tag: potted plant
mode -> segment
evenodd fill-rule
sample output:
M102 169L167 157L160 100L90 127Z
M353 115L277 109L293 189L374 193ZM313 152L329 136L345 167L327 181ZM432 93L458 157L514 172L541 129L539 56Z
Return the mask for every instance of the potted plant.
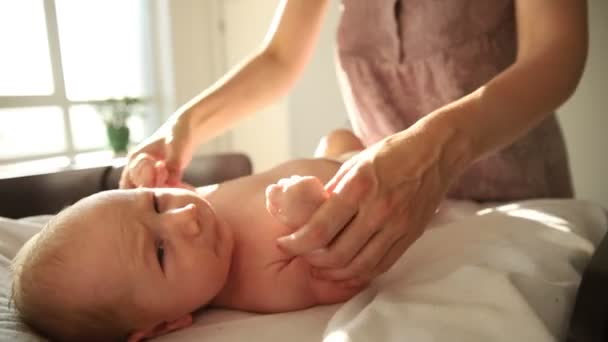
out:
M122 98L112 98L99 102L97 106L100 113L106 126L106 132L110 146L115 153L126 153L129 142L130 132L127 123L127 119L133 115L137 114L141 107L142 99L135 97L124 97Z

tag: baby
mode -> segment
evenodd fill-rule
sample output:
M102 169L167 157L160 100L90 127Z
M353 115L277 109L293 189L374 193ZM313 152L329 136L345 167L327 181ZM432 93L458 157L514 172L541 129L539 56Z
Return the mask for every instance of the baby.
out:
M54 340L69 341L138 341L191 325L193 312L203 307L219 307L265 313L304 309L315 305L337 303L348 299L360 291L363 285L332 282L314 277L310 266L304 259L286 254L276 245L276 238L289 234L305 222L328 196L323 186L336 172L341 164L329 158L290 161L265 172L193 191L174 188L145 188L102 192L83 199L54 217L45 228L25 245L15 258L13 294L15 305L25 322ZM148 170L149 165L159 166L155 160L145 156L135 162L141 176L158 176L158 172ZM344 141L334 136L323 149L326 158L343 152ZM338 130L338 137L349 134ZM305 177L291 176L295 174L310 175Z

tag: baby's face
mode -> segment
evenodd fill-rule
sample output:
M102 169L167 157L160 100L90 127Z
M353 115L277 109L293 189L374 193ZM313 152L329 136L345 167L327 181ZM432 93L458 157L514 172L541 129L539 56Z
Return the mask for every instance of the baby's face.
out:
M141 324L155 323L174 320L208 303L222 289L228 274L232 250L232 234L223 221L218 218L208 202L191 191L179 189L139 189L109 191L92 196L72 206L58 217L57 225L66 225L75 238L73 259L84 269L72 278L74 286L84 288L104 283L105 291L120 291L120 298L124 298L122 305L131 318L141 318ZM93 296L97 291L87 291Z

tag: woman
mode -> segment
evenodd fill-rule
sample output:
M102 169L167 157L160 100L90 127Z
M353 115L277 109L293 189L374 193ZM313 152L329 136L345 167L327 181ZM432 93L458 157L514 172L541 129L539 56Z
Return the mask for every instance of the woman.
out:
M279 239L278 243L293 254L304 255L318 270L319 276L335 280L366 281L387 270L422 233L443 196L481 201L497 201L536 197L571 197L572 191L565 148L558 124L553 113L574 91L583 71L587 50L587 25L586 2L582 0L495 0L482 2L471 0L439 1L413 0L342 0L343 11L337 39L341 83L354 131L367 148L346 162L325 187L333 194L303 227L293 234ZM289 0L282 2L277 14L281 18L258 53L178 110L165 125L131 154L131 158L144 151L165 160L172 184L178 181L196 146L230 128L235 122L287 93L302 72L313 50L329 0ZM122 178L122 187L134 187L129 176L127 171Z

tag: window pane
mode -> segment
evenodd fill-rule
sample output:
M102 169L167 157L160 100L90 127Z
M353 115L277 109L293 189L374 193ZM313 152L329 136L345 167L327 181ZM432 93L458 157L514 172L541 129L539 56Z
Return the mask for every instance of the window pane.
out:
M106 128L101 116L94 106L86 105L77 105L70 108L70 118L75 148L78 150L86 150L100 148L110 148L106 134ZM130 141L135 144L144 138L144 120L139 116L132 116L127 121L127 125L130 130Z
M127 124L130 130L130 141L133 143L138 143L142 141L145 137L144 130L145 130L144 126L145 126L144 118L141 116L132 116L127 120Z
M22 157L30 155L38 155L61 152L66 149L63 121L63 115L62 110L58 107L32 107L29 108L0 109L0 161L8 159Z
M78 105L70 108L70 119L75 149L80 150L99 148L104 148L108 146L107 141L104 124L100 114L96 111L94 107L87 105Z
M1 48L0 59L0 96L48 95L53 93L54 89L46 29L46 23L43 4L42 0L29 0L27 1L0 1L0 44Z
M76 1L72 0L56 0L59 33L67 95L70 100L82 100L103 99L112 97L135 96L144 95L144 74L143 70L145 66L143 34L143 5L141 1L133 0Z

